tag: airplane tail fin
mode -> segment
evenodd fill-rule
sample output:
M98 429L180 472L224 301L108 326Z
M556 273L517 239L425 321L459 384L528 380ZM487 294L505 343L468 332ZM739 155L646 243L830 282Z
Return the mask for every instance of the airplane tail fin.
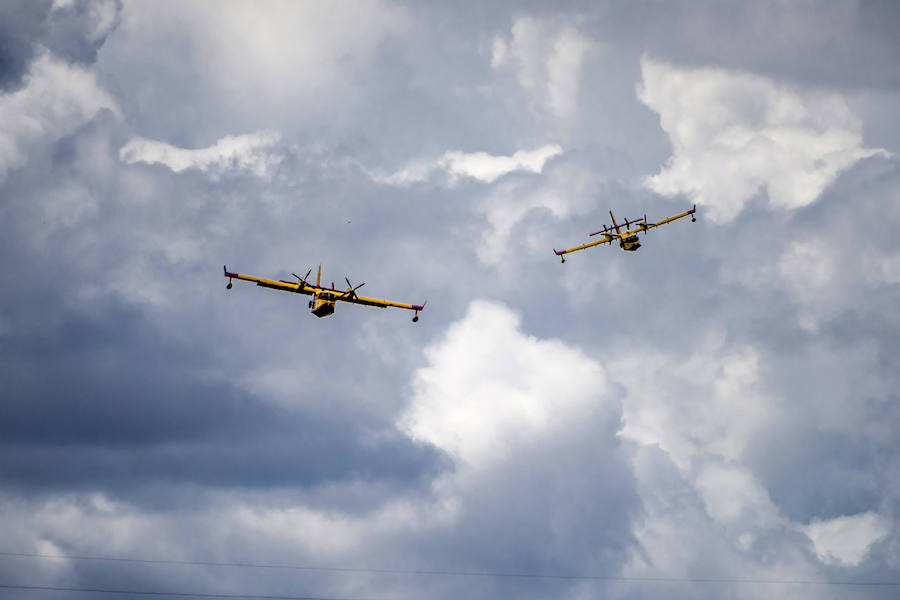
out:
M321 263L318 267L316 285L320 287L321 285L321 276L322 268Z

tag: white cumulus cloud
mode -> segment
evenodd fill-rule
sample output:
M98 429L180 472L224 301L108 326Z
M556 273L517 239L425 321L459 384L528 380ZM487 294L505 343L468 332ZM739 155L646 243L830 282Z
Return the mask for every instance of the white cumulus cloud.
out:
M563 27L531 17L520 17L513 23L510 39L496 35L492 44L491 66L496 69L508 66L515 69L518 83L533 97L534 103L558 118L565 119L572 117L577 109L582 65L585 56L592 46L591 41L572 27Z
M426 351L429 365L418 372L414 381L414 394L410 407L401 420L401 427L413 438L431 443L466 465L483 466L504 458L518 447L548 435L559 435L589 411L595 410L607 387L605 371L600 365L579 351L557 340L538 339L522 332L520 316L501 304L480 300L471 303L467 315L449 329L443 340Z
M471 178L486 183L492 183L505 175L515 172L541 173L548 160L562 153L562 147L556 144L548 144L532 150L519 150L510 156L496 156L484 152L466 153L461 151L451 150L435 161L414 163L388 176L371 175L374 181L391 185L404 186L427 181L437 173L442 172L449 175L449 184L453 185L461 178Z
M519 150L511 156L495 156L482 152L468 154L457 151L446 152L439 165L452 175L471 177L483 182L490 183L506 174L516 171L540 173L545 163L551 158L561 153L562 149L559 145L554 144L541 147L534 150Z
M816 553L822 561L832 563L842 563L846 565L855 566L860 563L869 547L888 533L890 523L872 511L855 515L843 516L824 521L814 521L803 529L813 542Z
M271 170L280 163L283 158L280 154L270 151L271 147L279 141L280 136L277 132L263 131L250 134L223 137L210 147L197 149L180 148L164 142L137 137L132 139L120 149L120 159L127 163L142 162L152 164L162 164L176 172L194 168L214 176L229 170L248 171L259 177L267 178L271 176Z
M722 222L732 220L759 191L766 190L771 206L786 209L798 208L813 203L841 172L861 159L885 151L862 147L862 123L841 95L821 92L803 92L760 76L712 68L684 69L645 57L641 60L642 82L638 90L640 100L659 115L661 127L668 135L673 147L673 154L660 173L645 179L646 186L663 195L685 194L695 202L709 207L709 218Z
M732 461L740 459L747 444L761 428L768 426L780 414L777 399L766 397L761 388L760 352L751 346L729 347L722 332L709 335L700 348L690 355L669 355L644 352L614 360L609 366L626 385L623 436L648 445L656 445L668 453L674 463L685 472L690 472L696 461L711 457L720 457ZM691 402L679 402L677 398L691 398Z

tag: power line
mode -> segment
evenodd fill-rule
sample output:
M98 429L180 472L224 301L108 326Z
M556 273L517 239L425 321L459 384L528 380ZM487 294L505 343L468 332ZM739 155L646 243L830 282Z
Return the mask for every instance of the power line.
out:
M8 589L38 591L52 591L115 594L149 596L180 597L230 599L280 600L354 600L346 599L316 596L293 596L271 595L241 594L227 594L184 592L174 592L91 588L39 586L0 584L0 589Z
M886 581L814 580L736 578L705 578L597 575L571 574L553 574L475 571L396 569L276 564L233 562L196 561L167 559L149 559L125 557L112 557L6 552L0 551L0 556L28 558L135 563L169 565L179 565L258 569L272 569L329 572L384 574L405 575L541 579L550 580L579 580L637 582L679 583L802 585L860 586L871 587L900 587L900 582Z

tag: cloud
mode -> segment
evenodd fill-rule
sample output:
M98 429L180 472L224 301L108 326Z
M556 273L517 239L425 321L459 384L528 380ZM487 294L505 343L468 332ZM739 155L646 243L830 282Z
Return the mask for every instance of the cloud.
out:
M630 470L616 433L621 426L619 401L610 393L605 368L586 354L560 340L535 337L524 332L520 315L501 303L475 299L462 318L451 325L437 341L424 350L428 364L414 372L410 402L397 425L413 439L437 447L451 458L455 467L434 480L432 504L440 508L429 531L411 544L419 548L427 538L450 563L477 564L484 570L547 572L563 569L573 572L611 573L620 568L632 543L631 522L639 507Z
M453 188L463 177L493 185L486 196L478 202L475 210L487 219L488 227L481 236L481 243L476 249L482 264L493 265L500 263L509 252L509 240L515 228L534 210L546 209L557 218L565 218L573 212L582 213L590 209L590 201L598 187L610 188L608 182L594 170L585 168L579 156L568 160L559 144L550 144L530 150L519 150L510 156L495 156L483 152L471 153L448 151L439 159L429 162L414 163L390 175L383 175L363 169L374 182L401 187L435 180L438 174L444 174L446 187ZM541 247L543 252L550 244L539 232L531 232L526 241L531 251ZM542 175L540 187L535 187L535 180L530 178L503 178L513 173L532 173Z
M574 241L573 235L585 236L592 230L576 222L573 218L596 213L598 199L616 197L620 203L632 196L632 192L602 170L596 168L595 157L579 153L567 153L550 163L538 179L511 178L499 182L490 188L474 209L485 218L487 226L482 231L476 249L478 257L484 265L495 266L508 261L515 254L547 258L553 246L559 247L568 240ZM583 296L585 280L578 281L574 296ZM560 225L560 230L555 232L552 225ZM569 227L576 225L576 235Z
M192 107L171 106L173 93L178 100L215 104L204 108L203 118L209 118L210 111L224 120L240 119L243 125L268 121L274 116L316 120L330 118L347 101L360 99L352 82L367 73L383 41L403 31L408 21L404 8L378 0L365 0L355 4L352 10L341 10L313 1L273 0L262 11L254 1L238 1L222 4L213 0L198 0L190 3L162 0L152 3L125 3L121 28L111 40L113 47L125 58L141 62L155 78L173 78L177 84L171 89L155 91L146 87L146 71L137 79L126 77L121 85L135 95L150 119L172 119L172 115L158 115L161 110L187 111L187 118L192 118ZM145 60L148 52L158 54L152 61ZM110 61L122 60L112 55Z
M0 40L2 40L3 53L0 59L0 92L10 91L19 87L22 78L28 71L31 60L39 47L34 41L44 33L47 17L47 5L29 0L9 0L0 4Z
M260 178L270 178L273 170L283 159L283 155L268 150L280 140L280 134L272 131L262 131L257 133L223 137L210 147L198 149L186 149L177 147L164 142L137 137L132 139L120 149L120 159L129 164L139 162L154 164L163 164L176 173L193 168L217 177L227 171L248 171Z
M592 46L591 41L572 27L562 27L531 17L518 17L512 25L511 36L508 40L502 36L495 36L492 43L491 65L494 70L509 66L515 70L520 86L532 95L535 104L558 119L571 119L577 110L582 64L585 56Z
M695 485L704 501L708 514L719 523L739 522L743 518L754 523L752 529L758 532L779 523L780 517L778 510L771 502L765 489L749 470L733 465L711 464L701 469L697 475Z
M726 343L724 333L709 333L698 350L690 354L646 354L619 358L611 362L610 367L627 386L629 402L625 406L623 436L645 444L654 444L665 450L678 467L687 471L702 456L713 455L729 460L738 460L757 430L775 418L777 405L771 405L760 388L760 352L751 346L731 347ZM676 397L689 397L693 400L685 405L675 405L671 399Z
M65 63L45 52L33 61L24 87L12 93L0 95L0 112L3 116L3 127L0 131L0 183L4 180L8 171L22 166L27 162L30 148L44 140L55 141L70 133L89 120L101 110L106 109L121 117L121 112L115 99L98 85L96 74L81 67Z
M803 529L814 544L816 553L822 561L831 563L835 562L850 566L856 566L861 563L868 549L872 544L886 536L890 530L889 523L873 511L855 515L838 517L827 521L815 520Z
M92 4L88 13L93 26L89 34L88 38L92 41L96 42L105 38L118 24L120 4L115 0L101 0Z
M782 209L795 209L813 203L841 172L863 158L886 152L862 147L862 122L840 95L821 92L803 92L761 76L712 68L679 68L645 56L641 59L642 82L638 90L638 98L659 115L661 126L670 139L674 152L660 173L645 178L645 186L665 196L685 194L694 202L708 206L710 219L722 222L732 220L756 194L765 189L771 206Z
M79 125L19 138L26 161L0 184L0 269L10 285L0 297L0 374L6 394L0 428L0 529L12 551L447 571L778 580L896 580L900 494L897 444L900 277L900 161L872 157L842 171L814 203L798 210L770 210L755 201L731 224L674 224L649 235L642 251L595 250L561 265L549 248L577 241L603 222L607 209L624 216L673 214L672 201L639 185L642 174L656 173L670 153L670 137L634 92L646 40L673 27L706 54L657 54L672 64L729 65L773 77L771 85L807 101L800 80L741 61L720 37L734 61L721 61L690 32L733 32L732 6L651 10L631 2L615 9L535 5L537 30L528 72L508 27L517 17L499 3L464 12L437 4L265 5L163 3L125 3L121 25L106 37L93 70L122 109L78 113ZM336 571L259 570L187 565L176 568L34 558L2 561L0 579L66 586L274 595L298 588L327 597L532 598L743 597L762 590L776 598L839 594L842 587L430 576ZM344 306L329 320L309 316L304 299L244 284L226 293L220 265L279 280L321 262L335 279L368 280L372 296L431 302L418 325L401 312ZM548 91L552 84L547 63L565 23L604 47L585 54L576 83L583 107L563 133ZM858 88L852 104L867 144L898 151L891 113L863 112L873 92ZM80 0L55 12L74 21L55 47L73 47L64 60L81 64L96 28ZM787 41L794 24L828 21L814 1L785 23L776 2L735 11L759 16L760 44L772 19ZM420 155L423 185L377 185L358 165L401 166ZM414 20L404 32L379 27L379 9ZM137 131L133 154L159 163L128 162L119 152ZM283 137L269 146L248 141L270 130ZM893 589L867 589L869 596L892 598ZM495 40L495 70L482 52ZM67 32L88 41L66 46ZM797 324L808 311L817 327ZM690 15L710 24L690 29Z
M414 384L414 396L410 407L399 423L413 439L431 443L465 464L480 466L503 459L523 444L534 444L536 439L558 435L597 407L596 402L606 394L606 377L602 367L580 352L556 340L540 340L520 332L521 318L503 305L484 301L473 301L464 319L450 327L443 341L426 351L430 365L417 373Z
M120 25L120 13L122 6L121 0L85 0L77 2L66 0L54 0L50 10L47 22L47 32L41 42L56 55L78 62L91 63L96 61L98 52L107 38Z
M541 173L548 160L562 153L562 147L556 144L550 144L531 150L519 150L510 156L496 156L483 152L467 153L453 150L445 152L442 157L432 162L416 163L387 176L373 174L369 175L377 182L397 186L406 186L427 181L433 177L435 172L443 172L449 175L448 185L453 185L461 178L470 178L485 183L491 183L508 174L515 172Z
M511 157L501 156L495 156L482 152L468 154L458 151L448 151L439 162L440 167L444 169L453 176L467 176L486 183L491 183L497 179L509 173L517 171L540 173L548 160L562 152L560 145L550 144L530 151L520 150L514 153Z

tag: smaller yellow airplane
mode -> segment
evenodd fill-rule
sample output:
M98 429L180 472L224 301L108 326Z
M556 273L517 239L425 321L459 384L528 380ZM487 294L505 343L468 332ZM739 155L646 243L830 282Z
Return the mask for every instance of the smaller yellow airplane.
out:
M425 302L421 305L407 304L372 298L358 296L355 291L366 284L362 283L354 287L345 276L348 286L347 290L336 289L333 282L330 288L321 285L321 278L322 268L319 264L316 284L307 283L307 278L311 272L311 268L304 277L291 273L299 281L295 282L282 280L278 281L230 272L223 265L224 275L229 279L226 289L232 289L232 279L236 279L255 282L258 286L301 294L314 296L307 304L312 314L318 317L325 317L334 313L336 302L340 301L384 308L389 307L401 308L416 311L412 321L417 322L419 318L417 313L425 308Z
M618 240L619 247L625 251L636 251L641 245L637 234L681 218L690 215L692 223L696 221L696 204L690 210L654 223L647 223L647 216L630 221L626 219L624 224L626 231L621 231L622 225L616 223L612 210L609 214L612 220L612 227L604 225L602 230L589 234L591 236L603 234L603 239L564 250L554 250L555 255L560 256L561 263L565 263L565 254ZM631 230L633 224L635 229Z

